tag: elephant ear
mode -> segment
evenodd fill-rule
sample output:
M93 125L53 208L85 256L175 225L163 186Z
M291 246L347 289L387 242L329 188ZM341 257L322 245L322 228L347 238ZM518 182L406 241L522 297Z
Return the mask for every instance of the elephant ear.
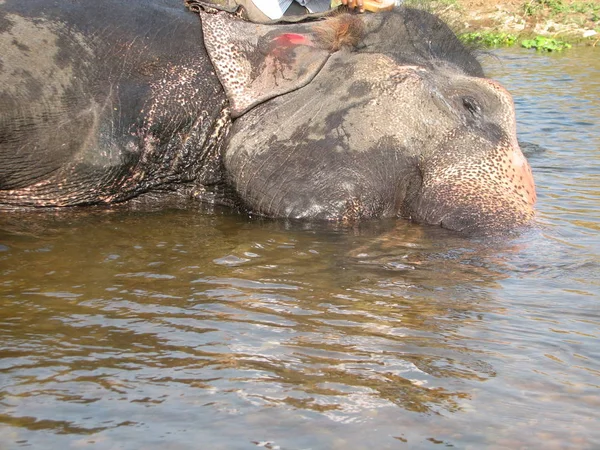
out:
M232 118L239 117L255 106L267 100L303 87L310 82L323 66L329 57L329 51L318 46L313 24L261 25L245 21L225 13L212 14L201 12L201 16L205 45L212 63L230 101Z

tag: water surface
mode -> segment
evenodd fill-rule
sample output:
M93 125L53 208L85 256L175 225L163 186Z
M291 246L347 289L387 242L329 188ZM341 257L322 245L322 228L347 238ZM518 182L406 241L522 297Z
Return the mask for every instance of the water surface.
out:
M600 126L600 60L597 49L575 49L557 56L512 49L484 61L491 73L515 95L520 139L534 171L538 192L538 223L535 229L515 236L491 239L466 239L443 230L395 221L372 222L350 229L249 219L228 213L194 208L144 212L92 209L57 213L2 215L0 227L0 448L240 449L507 448L600 448L600 241Z

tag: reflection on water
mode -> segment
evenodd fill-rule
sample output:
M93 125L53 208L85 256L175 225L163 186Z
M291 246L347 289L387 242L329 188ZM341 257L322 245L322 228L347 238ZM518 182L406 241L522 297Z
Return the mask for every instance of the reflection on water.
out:
M522 143L534 169L539 197L539 227L522 235L491 239L465 239L440 229L390 221L367 223L352 229L246 219L221 212L204 212L192 209L149 212L78 210L58 213L5 215L0 220L0 448L58 448L63 447L210 449L276 448L287 449L436 448L441 445L462 448L599 448L600 360L598 151L600 112L594 106L600 93L600 63L593 50L579 49L560 56L538 56L515 50L500 52L500 59L488 61L492 71L515 95Z

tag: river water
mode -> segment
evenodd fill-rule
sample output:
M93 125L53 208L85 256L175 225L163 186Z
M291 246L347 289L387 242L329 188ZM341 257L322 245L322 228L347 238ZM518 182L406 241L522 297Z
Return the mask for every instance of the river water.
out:
M394 221L367 223L352 229L247 219L224 211L189 208L141 212L86 210L1 216L0 227L0 449L52 449L241 449L518 448L600 448L600 66L597 49L582 48L555 55L540 55L519 49L502 50L484 60L489 72L515 95L521 144L533 168L539 196L537 227L512 237L469 239L435 228Z

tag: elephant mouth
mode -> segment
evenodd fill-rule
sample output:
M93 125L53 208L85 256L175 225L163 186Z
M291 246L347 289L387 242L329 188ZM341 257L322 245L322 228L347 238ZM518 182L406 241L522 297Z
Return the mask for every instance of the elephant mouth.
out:
M425 191L417 207L418 212L412 215L413 219L419 222L440 226L447 229L467 234L485 234L503 232L526 226L530 224L534 216L533 208L519 204L513 200L497 196L485 195L475 198L469 198L453 202L447 199L440 199L439 192L436 185ZM460 186L452 188L445 186L444 193L457 197L463 193Z

